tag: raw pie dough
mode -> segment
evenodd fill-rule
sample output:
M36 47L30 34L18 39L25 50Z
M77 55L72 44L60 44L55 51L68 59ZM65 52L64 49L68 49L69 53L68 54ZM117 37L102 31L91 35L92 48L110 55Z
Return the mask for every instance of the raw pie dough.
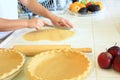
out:
M24 35L23 37L25 40L32 41L45 40L58 41L66 39L72 36L73 36L74 32L68 30L58 29L45 29L43 30L42 30L30 32Z
M40 54L35 56L29 64L27 69L28 75L30 79L31 80L82 80L87 77L90 71L91 67L91 62L88 57L83 54L82 53L70 50L66 50L68 49L64 50L54 50L48 51L41 53Z
M2 79L9 76L10 78L10 74L11 75L20 69L23 65L25 61L25 58L22 53L18 52L14 50L6 49L0 49L0 80L4 80Z

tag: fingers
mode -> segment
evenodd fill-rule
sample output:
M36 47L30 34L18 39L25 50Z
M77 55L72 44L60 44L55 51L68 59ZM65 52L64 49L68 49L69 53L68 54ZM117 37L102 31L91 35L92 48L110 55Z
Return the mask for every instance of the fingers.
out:
M35 30L40 30L42 28L46 25L50 25L51 24L46 21L39 19L37 19L36 24L33 26L37 29Z
M39 24L35 26L36 28L36 30L40 30L44 25L43 23L37 23Z
M40 30L42 28L46 25L47 27L47 25L51 25L49 22L42 20L38 18L33 18L35 19L29 20L31 21L29 27L33 28L33 27L37 29L35 30ZM73 26L68 20L61 18L57 18L59 19L55 19L56 21L52 23L57 26L62 26L68 28L73 28Z
M73 28L73 26L68 20L64 20L64 19L60 21L63 23L61 23L64 27Z
M51 25L49 22L42 20L44 24L44 25L48 26Z
M66 23L68 24L70 28L73 28L74 27L72 23L68 21Z
M67 20L63 18L62 18L58 20L60 21L57 23L57 25L69 28L73 28L73 25L71 24L72 23Z
M44 20L41 20L40 18L40 20L37 27L39 29L43 28L46 24L46 26L49 25L50 25L50 23Z

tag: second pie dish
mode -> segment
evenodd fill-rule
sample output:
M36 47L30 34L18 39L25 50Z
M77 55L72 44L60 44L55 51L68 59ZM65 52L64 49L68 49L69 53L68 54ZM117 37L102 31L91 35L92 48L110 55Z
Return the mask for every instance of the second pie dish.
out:
M57 50L53 50L42 52L39 54L33 57L31 61L29 63L27 69L27 74L30 80L83 80L87 77L91 70L92 63L91 61L84 53L80 52L70 49L61 49Z

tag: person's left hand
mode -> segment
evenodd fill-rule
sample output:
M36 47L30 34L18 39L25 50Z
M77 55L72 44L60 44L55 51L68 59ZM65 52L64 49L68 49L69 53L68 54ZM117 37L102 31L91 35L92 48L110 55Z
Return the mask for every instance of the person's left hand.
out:
M73 26L71 22L66 19L62 18L63 17L54 16L51 20L52 23L56 26L60 26L68 28L73 28Z

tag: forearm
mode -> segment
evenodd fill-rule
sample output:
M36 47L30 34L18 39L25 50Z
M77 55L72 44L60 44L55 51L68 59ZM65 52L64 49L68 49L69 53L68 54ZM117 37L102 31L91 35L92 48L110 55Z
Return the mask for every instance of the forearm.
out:
M7 31L14 30L27 27L27 20L14 20L4 19L0 18L0 31Z
M37 14L44 17L51 19L54 17L55 17L55 15L49 11L49 10L44 7L39 3L38 2L37 0L30 0L24 1L26 0L20 0L23 5L24 5L32 11Z

